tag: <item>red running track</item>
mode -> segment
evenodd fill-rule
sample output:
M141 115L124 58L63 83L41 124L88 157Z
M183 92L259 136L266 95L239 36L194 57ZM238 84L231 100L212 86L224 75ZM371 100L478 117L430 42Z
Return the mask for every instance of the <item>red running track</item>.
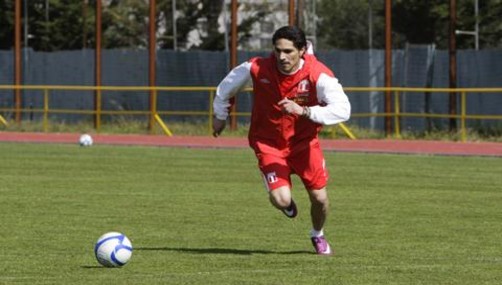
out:
M382 153L420 154L433 155L451 155L474 156L489 156L502 157L502 143L490 142L468 142L430 141L408 140L391 140L387 139L377 140L351 140L343 139L341 140L321 140L322 148L328 151L353 152ZM208 136L175 136L171 137L158 135L137 135L93 134L94 144L130 145L205 148L243 148L248 147L247 138L223 137L215 138ZM70 133L37 133L15 132L0 132L0 141L9 142L65 143L72 143L77 144L80 134Z

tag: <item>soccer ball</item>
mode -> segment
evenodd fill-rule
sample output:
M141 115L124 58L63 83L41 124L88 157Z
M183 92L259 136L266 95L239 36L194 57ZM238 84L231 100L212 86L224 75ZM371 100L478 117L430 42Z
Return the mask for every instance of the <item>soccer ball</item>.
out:
M95 245L94 251L97 261L102 265L106 267L120 267L126 264L130 260L132 253L133 248L131 242L125 235L118 232L108 232L101 236L97 241Z
M93 142L93 141L92 137L88 134L84 134L80 136L79 141L80 146L89 147L87 146L92 146Z

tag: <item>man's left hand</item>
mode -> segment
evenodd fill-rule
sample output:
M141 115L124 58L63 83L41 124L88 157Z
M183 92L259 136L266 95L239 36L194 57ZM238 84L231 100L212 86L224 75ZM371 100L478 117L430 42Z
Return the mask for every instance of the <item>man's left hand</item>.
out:
M287 114L294 114L299 116L303 114L303 107L302 107L295 102L287 98L285 98L278 102L279 106L281 106L283 112Z
M220 120L216 118L214 118L213 121L213 135L214 137L218 137L224 129L226 125L226 120Z

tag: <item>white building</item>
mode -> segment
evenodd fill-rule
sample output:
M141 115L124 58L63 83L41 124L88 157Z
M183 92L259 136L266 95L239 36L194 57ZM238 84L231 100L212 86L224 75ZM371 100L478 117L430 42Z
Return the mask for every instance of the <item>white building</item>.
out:
M250 32L252 36L244 43L239 44L238 49L255 50L259 50L268 49L271 44L271 39L275 30L283 26L288 25L289 19L289 0L238 0L237 20L239 25L244 20L263 12L264 16L262 20L254 24ZM185 47L181 47L184 49L201 44L201 37L205 36L207 31L207 20L202 17L199 21L198 29L194 30L189 33L187 42ZM219 18L219 31L225 34L227 39L230 35L231 23L231 0L223 0L225 4L222 12ZM310 9L304 9L303 15L307 36L311 41L315 42L315 20L310 19L309 15L315 15L308 12L315 8L315 0L304 0Z

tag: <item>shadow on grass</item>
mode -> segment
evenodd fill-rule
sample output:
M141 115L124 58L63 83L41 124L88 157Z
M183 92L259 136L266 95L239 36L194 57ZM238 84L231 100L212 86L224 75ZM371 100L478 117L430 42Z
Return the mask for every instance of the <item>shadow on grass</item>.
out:
M94 266L84 265L86 266L80 266L81 268L86 269L108 269L106 270L111 269L115 269L112 267L106 267L98 265Z
M285 255L294 254L314 254L310 251L281 251L259 250L243 250L239 249L219 248L183 248L161 247L141 247L137 248L134 248L134 250L143 251L173 251L189 253L206 254L226 254L241 255L264 254L287 254Z

